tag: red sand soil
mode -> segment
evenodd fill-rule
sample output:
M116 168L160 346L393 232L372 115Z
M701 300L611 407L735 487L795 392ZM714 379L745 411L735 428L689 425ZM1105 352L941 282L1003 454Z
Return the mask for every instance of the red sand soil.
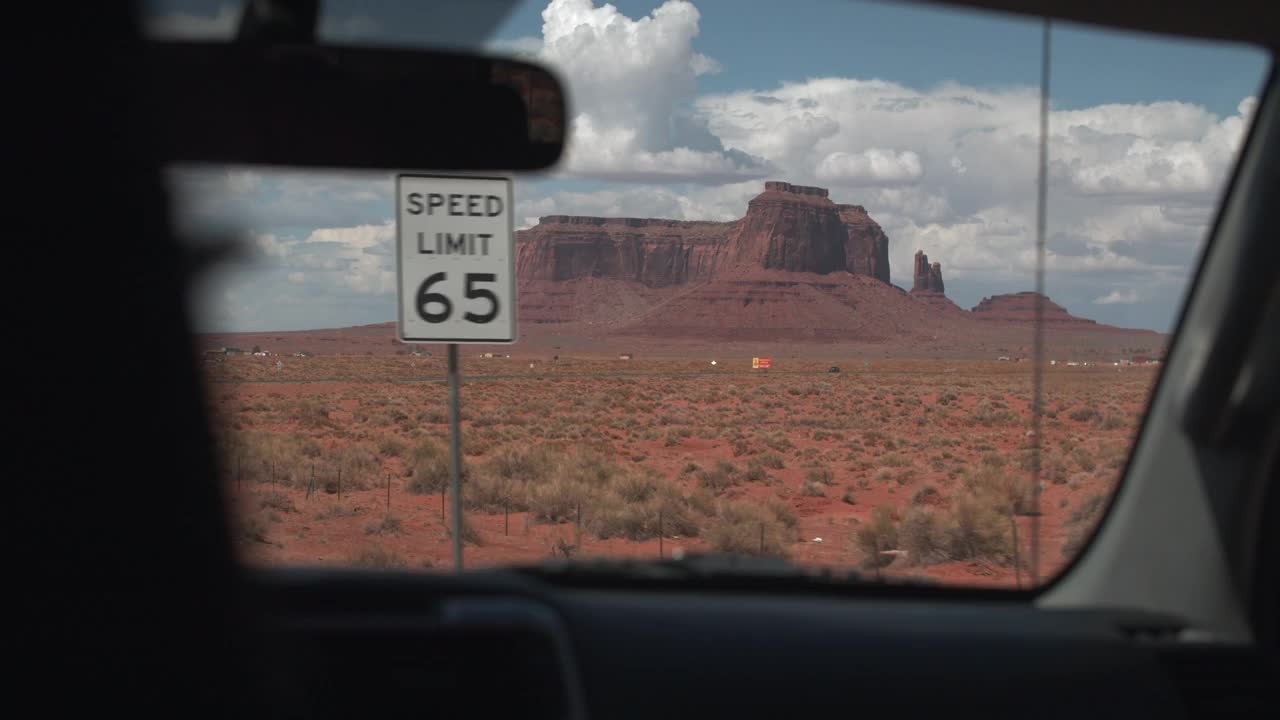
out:
M770 372L751 371L749 356L724 356L714 369L705 361L624 360L563 354L557 359L484 359L467 350L462 393L465 461L479 472L499 448L548 442L585 443L608 450L621 468L643 468L692 492L698 481L683 469L691 462L707 468L724 459L744 470L751 459L772 451L761 442L785 437L784 467L720 492L717 501L781 499L799 519L785 553L801 564L856 569L866 560L853 535L879 505L903 512L926 485L936 492L919 500L943 517L961 492L966 473L987 463L1024 478L1020 460L1028 443L1031 375L1026 363L952 360L883 361L859 356L840 359L841 374L825 373L832 361L776 359ZM237 534L243 555L251 563L344 565L363 562L362 553L377 548L410 568L449 568L452 551L438 496L406 493L408 455L379 455L379 444L392 437L408 445L447 437L442 359L437 356L318 356L305 358L228 357L206 365L219 429L261 443L283 439L311 444L313 456L282 456L275 484L265 467L237 470L236 451L224 458L225 488L238 518L259 523L262 532ZM1045 475L1042 485L1041 572L1047 579L1063 565L1071 514L1094 495L1111 493L1143 413L1154 368L1096 366L1046 368ZM539 562L552 557L557 545L576 546L575 557L612 556L658 557L658 540L599 539L588 527L579 533L572 522L539 523L525 513L467 514L482 543L465 549L467 567ZM980 558L919 565L900 557L883 574L924 577L955 584L1007 586L1027 581L1030 519L1018 519L1020 571L1006 558ZM347 473L342 496L318 490L308 498L303 481L311 462L332 470L344 449L361 449L375 460ZM708 517L700 537L664 537L663 552L707 551ZM802 494L808 472L824 467L834 475L820 497ZM388 481L399 534L377 534L373 528L385 514ZM262 505L274 492L288 499L279 509Z

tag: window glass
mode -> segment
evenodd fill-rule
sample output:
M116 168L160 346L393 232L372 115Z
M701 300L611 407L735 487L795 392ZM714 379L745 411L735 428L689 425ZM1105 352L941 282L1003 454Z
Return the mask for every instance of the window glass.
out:
M782 556L795 563L967 585L1024 587L1050 578L1080 549L1119 481L1208 229L1246 132L1269 58L1259 50L1054 24L1051 31L1039 474L1033 420L1042 26L1038 21L882 3L590 2L519 3L503 17L467 19L492 52L535 58L555 69L570 93L570 146L557 169L514 177L520 332L516 344L461 346L464 538L467 568L601 557L671 558L706 552ZM189 242L236 242L242 253L206 276L191 298L239 546L246 563L452 568L445 347L396 340L395 196L392 175L232 168L172 168L180 229ZM420 17L339 6L323 22L333 41L445 44ZM237 8L155 6L149 28L234 26Z

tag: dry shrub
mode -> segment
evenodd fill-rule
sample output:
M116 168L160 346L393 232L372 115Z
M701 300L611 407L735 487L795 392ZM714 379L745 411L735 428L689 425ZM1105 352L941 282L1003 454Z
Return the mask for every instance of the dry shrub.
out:
M574 543L564 538L557 538L550 546L552 556L568 560L573 558L578 549Z
M744 502L722 502L719 507L717 521L706 534L707 542L716 552L745 555L785 556L789 545L795 534L777 514L775 508Z
M682 494L679 488L671 483L646 480L652 490L643 500L626 501L617 485L629 481L625 480L615 484L615 494L598 501L592 510L590 524L600 539L620 537L635 541L647 540L658 536L660 525L663 536L697 536L701 529L701 514L690 497Z
M511 511L521 512L528 509L527 493L523 485L499 476L481 474L469 478L462 488L464 505L467 509L488 513Z
M299 426L314 429L329 428L334 426L329 416L328 408L319 401L314 399L304 399L295 406L293 414Z
M988 496L965 494L953 501L947 528L949 559L956 560L982 559L1008 563L1011 550L1010 528L1007 514L1001 512Z
M461 524L462 530L461 536L464 545L469 545L479 547L483 545L482 539L478 532L469 520L467 515L464 512L461 516L462 520ZM446 530L447 535L451 538L453 537L453 529L450 525Z
M719 460L713 469L700 469L694 472L700 486L716 492L720 492L729 488L740 484L740 480L737 467L728 461Z
M530 486L543 484L555 471L559 458L547 445L529 446L505 447L498 451L475 477L470 477L464 487L464 501L469 509L485 512L501 512L505 510L524 511L529 509Z
M894 453L890 453L879 458L878 463L885 467L904 467L912 464L911 459Z
M403 533L402 521L396 516L386 512L379 520L372 520L364 526L363 530L365 535L399 535Z
M556 475L565 476L593 488L602 488L608 485L612 478L621 473L622 468L602 453L587 447L580 447L574 455L565 457L555 469Z
M582 481L563 476L557 476L545 482L527 485L526 501L529 511L536 521L558 523L573 519L578 507L583 504L590 506L593 495L590 488Z
M758 462L765 467L776 470L785 468L785 462L783 458L776 453L770 452L762 455L758 458Z
M494 454L487 465L488 472L496 477L518 483L541 482L550 476L556 464L556 456L551 449L543 445L527 446L504 447Z
M1079 422L1087 422L1099 417L1098 411L1091 407L1086 406L1071 411L1067 416L1072 420Z
M432 439L428 439L416 445L411 456L411 477L405 484L405 490L411 494L433 494L443 491L450 484L450 463L447 452L443 445Z
M484 439L469 433L464 433L461 445L462 453L468 456L480 456L485 454L492 449L492 443Z
M1046 454L1042 460L1041 469L1041 478L1055 484L1063 484L1067 483L1069 476L1068 466L1063 458L1055 454Z
M263 509L270 509L285 512L296 512L296 507L293 501L286 493L278 492L270 492L260 498L259 503L259 507Z
M827 468L816 468L807 471L805 476L808 483L818 485L831 485L834 481L834 477L832 471Z
M970 415L970 423L987 427L1013 424L1019 422L1016 413L1001 408L1006 407L1001 403L995 403L985 398L979 401Z
M1029 491L1028 482L1017 474L993 468L981 468L965 474L962 483L964 492L971 496L981 498L985 504L990 505L1005 515L1016 513L1021 509Z
M744 479L749 482L768 482L769 476L764 465L759 462L758 459L752 459L749 463L743 475Z
M776 496L765 502L765 507L786 529L794 531L798 529L799 521L794 509L788 502Z
M699 487L692 490L688 495L688 501L691 507L700 514L708 516L714 514L716 510L716 498L714 493L707 489Z
M930 510L920 507L912 507L904 511L897 529L898 538L903 550L907 550L909 562L914 565L926 565L950 559L949 537L943 521L937 514Z
M826 495L824 487L822 483L811 481L806 481L802 486L799 495L807 497L825 497Z
M885 555L883 551L898 549L899 538L892 509L887 506L878 506L873 511L870 519L858 527L854 534L854 544L863 556L863 566L869 568L883 568L892 563L896 557L889 555Z
M794 448L794 444L784 435L773 433L761 436L760 441L765 445L771 449L778 452L784 452Z
M1092 472L1095 468L1097 464L1092 454L1086 449L1082 447L1076 447L1071 452L1071 457L1080 469L1086 472Z
M364 548L356 555L351 558L351 564L355 566L374 569L396 569L406 567L408 562L398 553L377 544L373 544Z
M914 505L920 505L928 503L932 501L939 496L937 489L930 485L925 485L914 493L911 502Z
M1109 413L1099 418L1097 425L1101 430L1107 431L1116 430L1125 427L1127 424L1123 417L1114 413Z
M648 501L658 490L657 484L653 479L640 474L632 474L623 476L614 482L613 489L616 495L626 503L642 503Z

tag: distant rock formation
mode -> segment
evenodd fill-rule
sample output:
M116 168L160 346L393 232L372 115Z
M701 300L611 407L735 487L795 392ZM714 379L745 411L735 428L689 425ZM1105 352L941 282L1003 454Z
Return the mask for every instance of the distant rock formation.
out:
M658 219L545 216L532 228L517 232L517 263L520 282L563 281L587 278L615 279L638 282L653 289L709 280L718 273L734 270L776 270L822 274L846 272L889 282L888 237L862 206L833 204L826 189L770 180L762 193L750 201L744 218L728 222L683 221Z
M733 223L606 217L544 216L536 227L517 233L517 276L522 281L563 281L581 278L609 278L638 282L650 287L666 287L709 278Z
M941 262L929 263L928 256L921 250L917 250L914 257L913 293L926 292L945 294L945 289L942 277Z
M874 277L886 283L890 283L889 260L889 239L878 224L872 220L863 206L842 204L836 206L847 231L847 238L845 246L847 271L853 274L864 275Z
M1040 296L1031 290L1017 293L1004 294L983 298L971 311L974 318L985 321L997 322L1031 324L1035 323L1035 306L1037 297L1043 297L1043 320L1048 325L1064 326L1069 325L1096 326L1096 321L1073 316L1063 307L1054 302L1046 296Z
M826 188L771 181L749 202L743 218L724 222L555 215L542 217L534 227L517 232L519 315L522 328L598 337L675 338L708 340L918 343L931 347L980 348L989 343L1020 344L1034 319L1035 293L1017 293L986 298L971 311L960 308L946 296L941 264L916 251L910 293L890 284L889 238L861 205L833 203ZM1123 330L1072 317L1065 309L1045 299L1045 318L1054 330L1140 337L1144 332Z
M836 207L828 198L828 191L823 188L793 185L777 181L765 183L765 191L750 201L746 214L729 240L732 247L734 264L753 269L758 268L824 274L845 270L847 264L845 244L849 235Z

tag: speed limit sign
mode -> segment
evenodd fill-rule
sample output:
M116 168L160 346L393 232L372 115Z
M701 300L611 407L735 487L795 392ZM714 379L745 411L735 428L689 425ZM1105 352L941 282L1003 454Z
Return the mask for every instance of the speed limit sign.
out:
M516 339L516 289L511 180L500 178L401 175L397 175L398 331L401 341L448 343L510 343Z

